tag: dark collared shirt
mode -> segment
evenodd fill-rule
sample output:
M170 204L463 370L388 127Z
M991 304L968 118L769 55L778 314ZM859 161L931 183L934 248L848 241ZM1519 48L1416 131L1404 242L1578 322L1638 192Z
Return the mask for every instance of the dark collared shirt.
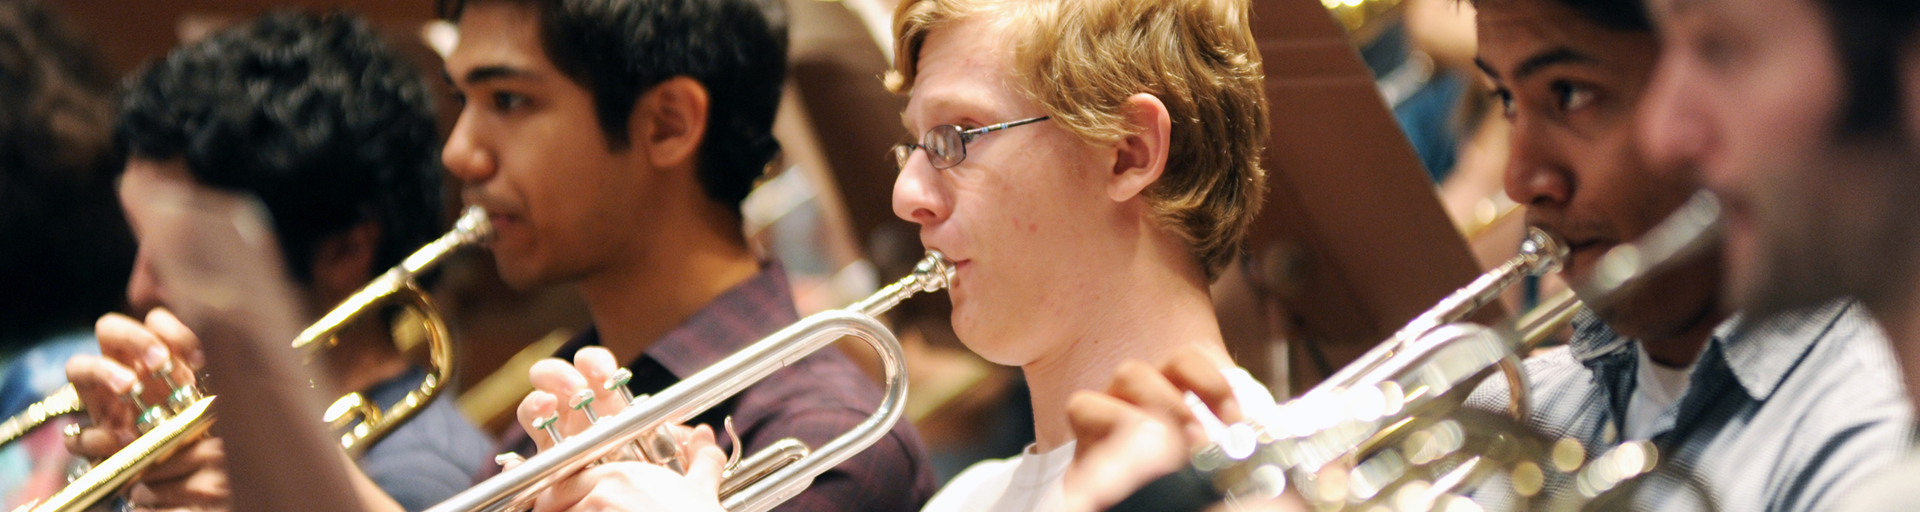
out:
M1719 510L1768 511L1828 510L1864 477L1894 461L1906 445L1910 414L1895 363L1883 334L1856 302L1838 302L1747 326L1738 317L1720 325L1691 372L1685 393L1656 419L1652 438L1664 465L1632 498L1638 509L1699 510L1702 493L1709 494ZM1588 310L1577 315L1571 344L1525 362L1534 399L1530 425L1552 438L1572 438L1586 446L1589 459L1617 444L1637 378L1640 342L1617 335ZM1492 379L1468 401L1475 407L1501 412L1507 396L1504 379ZM1573 484L1565 478L1549 478L1546 493L1571 496ZM1492 504L1506 500L1498 492L1484 489L1474 499Z
M793 437L817 449L870 416L883 396L877 384L843 354L830 347L786 367L688 423L711 425L723 450L733 449L721 423L730 415L746 448L742 458L780 439ZM629 386L636 395L658 392L778 330L799 320L783 268L771 262L758 274L725 293L656 342L627 366L635 375ZM806 490L774 510L786 512L819 511L889 511L918 510L935 490L931 461L912 426L903 419L878 443L815 479ZM559 350L555 356L570 360L578 348L601 344L596 330L587 330ZM514 437L517 452L530 455L534 450L530 439L522 432Z

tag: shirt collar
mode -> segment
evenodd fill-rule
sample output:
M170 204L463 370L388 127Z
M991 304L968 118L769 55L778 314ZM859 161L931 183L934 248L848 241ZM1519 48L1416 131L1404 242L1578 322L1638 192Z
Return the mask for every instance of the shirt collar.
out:
M1781 314L1762 322L1746 322L1739 313L1715 327L1709 343L1718 346L1720 350L1705 350L1702 358L1718 354L1747 394L1755 400L1766 400L1813 346L1853 304L1849 301L1836 301L1812 308ZM1582 308L1573 321L1574 334L1569 344L1569 352L1578 360L1591 367L1604 358L1617 354L1633 355L1627 350L1638 350L1633 340L1616 333L1588 309ZM1696 363L1695 371L1704 366Z

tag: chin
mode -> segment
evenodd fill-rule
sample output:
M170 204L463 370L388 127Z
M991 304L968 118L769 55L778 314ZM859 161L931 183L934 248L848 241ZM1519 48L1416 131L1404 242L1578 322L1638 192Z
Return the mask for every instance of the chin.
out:
M513 290L523 292L543 285L547 281L540 271L538 265L534 265L524 259L501 255L496 253L494 260L494 265L501 281Z
M1011 333L1003 332L983 326L977 320L978 316L966 311L962 304L956 303L950 320L956 336L967 349L983 359L998 365L1017 367L1022 366L1028 361L1019 354L1014 353L1016 347L1009 346L1011 340L1016 339Z

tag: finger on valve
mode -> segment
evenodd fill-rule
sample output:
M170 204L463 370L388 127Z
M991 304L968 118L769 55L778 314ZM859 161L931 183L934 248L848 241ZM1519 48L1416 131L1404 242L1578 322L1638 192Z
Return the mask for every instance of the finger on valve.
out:
M529 370L530 382L536 391L551 395L555 400L557 421L544 421L540 423L553 423L560 437L575 435L591 425L594 411L586 409L591 406L593 394L584 375L572 364L558 358L550 358L536 362ZM540 430L528 430L532 432L547 430L545 424L536 426Z
M560 432L556 413L558 401L553 395L542 391L532 391L522 402L517 410L517 415L521 426L534 442L539 451L544 451L550 448L560 439L564 439L564 433Z
M615 358L611 352L603 347L583 347L576 352L574 358L574 366L583 377L593 395L591 410L599 417L606 417L619 413L628 406L626 398L631 394L623 392L628 374L621 373Z
M205 356L198 338L178 317L164 307L158 307L150 310L145 320L145 326L159 337L160 341L164 342L175 359L186 363L188 369L196 370L204 367ZM190 371L187 377L191 377Z
M174 410L182 408L196 396L193 392L179 392L195 384L193 370L184 364L175 364L173 352L161 334L143 323L125 315L107 314L96 322L95 330L102 355L133 373L139 380L140 395L127 398L137 398L143 404L167 404ZM174 330L174 325L165 325L169 331ZM100 407L111 407L105 403L100 403ZM120 390L124 394L132 390Z
M70 359L66 365L68 381L73 384L92 425L103 428L131 430L134 411L129 399L135 387L139 385L138 378L131 369L104 357L82 355Z

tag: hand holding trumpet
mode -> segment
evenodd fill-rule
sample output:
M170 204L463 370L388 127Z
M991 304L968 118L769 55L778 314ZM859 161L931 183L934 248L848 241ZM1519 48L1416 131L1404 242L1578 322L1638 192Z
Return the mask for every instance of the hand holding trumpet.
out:
M541 493L535 502L535 512L583 510L721 510L718 499L721 474L729 458L719 449L712 429L704 424L693 428L675 425L664 427L662 438L673 438L669 465L663 466L636 460L623 460L596 465L571 476ZM530 370L530 378L536 390L525 398L517 411L520 423L541 450L549 449L559 439L584 431L597 419L619 413L627 407L630 396L622 392L625 384L612 354L602 347L586 347L577 352L572 365L558 358L539 361ZM560 397L568 397L566 407L562 407ZM678 465L683 474L668 466Z

